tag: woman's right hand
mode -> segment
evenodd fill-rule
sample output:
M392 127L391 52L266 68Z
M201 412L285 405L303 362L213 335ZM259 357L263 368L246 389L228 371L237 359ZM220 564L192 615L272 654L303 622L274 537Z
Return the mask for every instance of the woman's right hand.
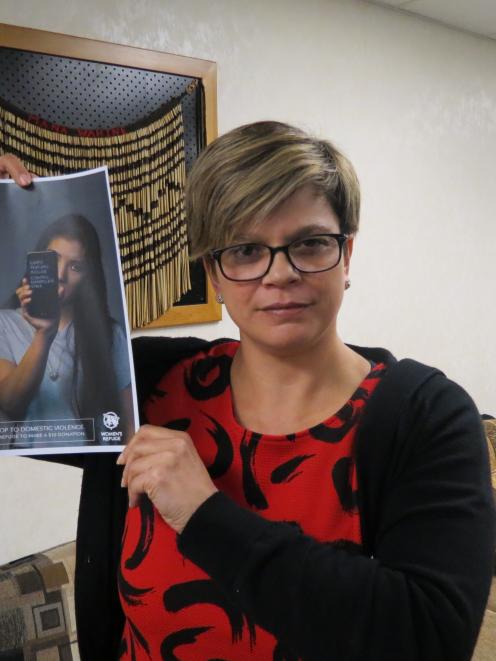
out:
M19 185L24 187L29 186L32 182L33 177L25 167L19 158L11 154L0 155L0 178L5 178L10 177Z
M31 316L28 311L28 306L32 299L32 290L26 278L22 278L21 286L16 290L16 294L19 300L23 318L31 324L35 330L40 332L48 336L53 336L57 333L59 320L58 317L47 319Z

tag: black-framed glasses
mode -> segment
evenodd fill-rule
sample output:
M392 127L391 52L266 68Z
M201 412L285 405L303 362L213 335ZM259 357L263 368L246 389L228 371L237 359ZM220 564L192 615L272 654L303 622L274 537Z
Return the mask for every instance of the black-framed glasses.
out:
M272 247L264 244L252 243L239 244L211 251L210 255L219 265L221 271L225 278L235 281L247 281L260 279L266 275L271 268L276 252L283 252L291 265L295 270L304 273L317 273L333 269L338 265L341 259L344 244L349 237L344 234L327 233L306 236L295 240L283 246Z

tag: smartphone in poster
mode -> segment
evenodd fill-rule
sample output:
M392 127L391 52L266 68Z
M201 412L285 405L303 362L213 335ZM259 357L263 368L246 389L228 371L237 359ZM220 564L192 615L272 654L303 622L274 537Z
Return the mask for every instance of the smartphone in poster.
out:
M52 250L27 253L27 271L26 275L27 283L31 290L31 300L27 307L27 312L31 317L47 319L56 318L59 313L58 280L58 256L56 252Z
M9 180L0 180L0 454L23 455L120 451L135 431L138 424L137 403L123 281L107 169L104 167L72 175L36 179L29 188L23 189Z

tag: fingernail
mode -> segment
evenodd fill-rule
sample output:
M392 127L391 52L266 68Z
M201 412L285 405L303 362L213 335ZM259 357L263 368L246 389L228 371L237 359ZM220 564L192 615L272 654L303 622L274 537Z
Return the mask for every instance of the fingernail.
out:
M20 183L24 186L26 186L30 184L31 182L31 177L28 175L21 175L20 178Z
M120 465L124 463L123 460L123 453L122 453L117 457L116 464L119 465Z

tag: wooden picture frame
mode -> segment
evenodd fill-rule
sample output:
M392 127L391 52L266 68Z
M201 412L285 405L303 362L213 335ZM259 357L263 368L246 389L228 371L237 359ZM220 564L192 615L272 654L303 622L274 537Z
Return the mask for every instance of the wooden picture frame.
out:
M191 77L201 80L205 94L205 127L207 144L217 136L217 64L211 61L90 39L0 23L0 47L8 48L87 61ZM219 321L222 317L222 307L215 299L215 294L207 277L205 303L190 305L174 305L163 315L142 329Z

